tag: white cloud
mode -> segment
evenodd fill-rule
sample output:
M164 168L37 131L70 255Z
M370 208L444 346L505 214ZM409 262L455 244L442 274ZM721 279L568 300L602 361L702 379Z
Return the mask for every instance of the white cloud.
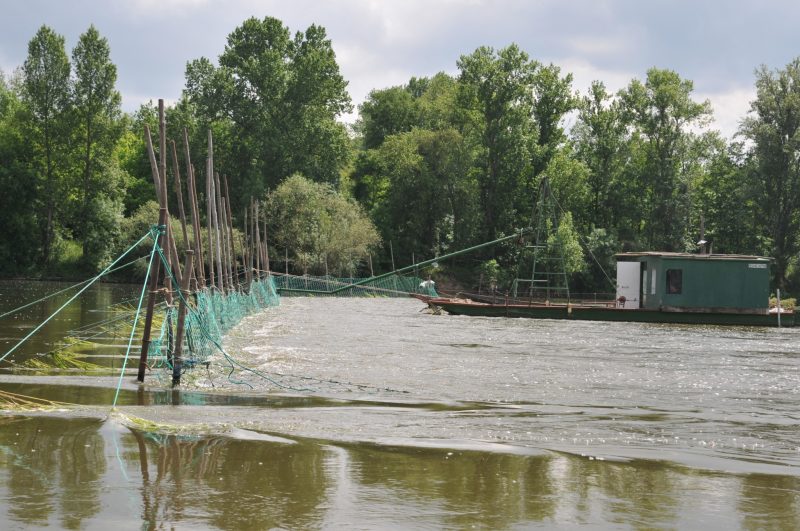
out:
M576 57L568 57L552 60L552 62L561 68L562 75L569 73L573 73L573 88L584 94L588 91L593 81L598 80L603 82L608 92L612 94L627 86L634 77L638 77L636 73L623 70L618 70L603 68L592 63L582 58Z
M621 37L580 35L567 39L567 44L575 52L579 54L592 56L601 55L611 55L621 53L630 47L630 38L626 39Z
M719 130L721 134L730 139L734 136L738 129L740 121L746 116L750 108L750 102L755 99L755 89L751 87L745 88L737 87L726 91L710 93L697 92L695 99L700 101L708 99L711 103L714 115L714 121L711 127Z
M127 0L125 3L127 9L131 9L135 11L144 11L148 12L154 16L162 16L165 14L204 6L209 4L211 0Z

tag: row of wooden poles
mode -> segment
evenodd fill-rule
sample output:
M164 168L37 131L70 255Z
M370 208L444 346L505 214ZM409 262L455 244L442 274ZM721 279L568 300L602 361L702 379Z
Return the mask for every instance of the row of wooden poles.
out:
M187 193L190 209L193 238L189 238L176 142L170 141L174 182L183 239L187 248L183 268L180 263L176 244L170 221L168 198L166 121L163 100L159 100L159 153L156 159L149 126L145 125L144 134L159 207L157 245L162 249L170 271L162 271L160 259L153 260L149 278L148 295L137 380L143 383L151 340L152 324L156 300L162 291L168 306L173 305L173 279L180 291L177 322L171 355L173 366L173 385L179 385L183 365L182 350L188 301L191 293L204 289L219 290L223 295L249 288L254 278L254 270L258 276L263 271L269 272L266 218L263 224L263 239L259 225L259 202L252 200L244 213L244 230L241 245L244 270L244 285L240 284L235 250L232 214L227 177L222 177L214 170L213 137L209 129L205 188L208 250L208 276L206 276L205 253L201 240L200 212L194 168L191 162L188 132L183 130L183 143L187 181ZM163 282L163 290L158 289Z

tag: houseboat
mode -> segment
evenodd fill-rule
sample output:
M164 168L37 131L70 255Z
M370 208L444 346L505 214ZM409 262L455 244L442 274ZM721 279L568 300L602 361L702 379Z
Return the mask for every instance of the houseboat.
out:
M463 298L426 298L426 302L437 311L443 310L450 314L495 317L517 317L555 319L747 326L795 326L795 311L778 308L770 309L769 272L770 258L758 256L659 252L617 253L616 296L614 300L589 302L558 299L549 299L500 296L489 302Z

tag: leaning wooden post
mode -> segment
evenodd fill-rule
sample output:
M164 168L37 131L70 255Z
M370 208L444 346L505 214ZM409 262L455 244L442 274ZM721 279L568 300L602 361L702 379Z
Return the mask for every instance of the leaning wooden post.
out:
M225 193L225 197L227 221L228 235L229 252L230 266L232 270L233 277L237 277L236 270L236 258L235 253L232 214L229 190L227 176L223 174L223 182ZM232 282L236 282L236 278L232 278Z
M158 110L159 116L159 169L162 206L168 210L167 163L167 157L166 124L164 100L159 98L159 106ZM166 222L167 229L167 261L179 286L181 283L180 263L179 264L174 236L172 230L169 215ZM171 293L172 289L172 281L171 277L168 273L165 277L165 286Z
M183 238L187 248L191 248L190 240L188 235L186 218L183 199L182 185L180 175L176 144L174 141L170 141L172 154L172 159L174 171L174 177L176 193L178 204Z
M187 129L184 127L184 147L187 170L187 185L191 209L194 238L195 262L196 260L195 273L202 287L205 287L205 275L204 268L203 251L201 239L201 231L194 170L191 161Z
M246 282L249 286L250 280L250 272L248 267L249 259L249 252L250 248L249 243L250 236L249 231L250 227L249 220L249 208L245 208L244 215L244 222L243 229L244 227L243 242L243 266Z
M215 194L214 189L214 142L209 128L208 133L208 155L206 158L206 201L208 204L208 268L211 273L211 285L222 291L222 278L219 279L219 286L215 281L215 272L214 268L216 262L214 254L218 251L218 247L216 248L214 239L216 222L215 209L216 202L214 199Z
M176 340L173 357L173 372L172 383L173 387L180 384L182 368L182 348L185 329L185 321L187 310L187 302L189 295L189 278L190 280L193 264L193 250L187 250L186 253L183 282L180 289L180 297L177 326L176 327Z
M161 181L158 164L154 151L149 126L145 124L144 128L146 145L157 198L159 203L159 207L166 211L166 205L163 196L165 193ZM168 304L172 303L171 283L169 283L169 279L165 278L165 283L168 287L165 296ZM168 211L163 223L159 217L159 226L164 226L164 236L167 236L167 230L169 218ZM169 244L167 238L159 239L159 247L161 250ZM160 262L160 258L157 260ZM165 275L167 278L169 275Z
M227 292L231 291L231 287L228 281L226 271L223 266L225 259L223 252L224 248L224 223L221 196L221 190L218 173L213 171L212 166L212 176L215 193L214 198L214 207L215 225L217 237L216 241L217 251L218 275L222 278L223 291Z
M219 231L219 239L221 246L222 273L224 276L228 291L232 291L233 287L231 283L228 268L228 261L226 229L226 219L224 209L224 202L220 201L217 206L218 210L218 217L220 224ZM219 186L218 179L216 185Z
M161 261L158 257L154 257L150 274L148 299L145 316L141 350L137 378L138 382L144 382L145 372L151 339L152 321L158 289ZM167 212L166 208L160 208L158 226L157 245L153 252L158 253L158 248L162 245L165 232L165 225L167 218Z
M266 271L269 276L270 272L270 264L268 246L267 222L266 219L266 209L265 207L263 226L263 235L264 243L263 241L264 249L264 262Z
M256 278L259 279L261 275L262 267L262 250L260 233L259 228L259 202L255 200L254 205L254 215L255 221L254 225L255 229L256 261Z
M216 284L214 264L214 242L212 232L213 223L211 195L212 185L212 180L206 171L206 185L207 219L208 253L208 265L210 282L212 287L217 288Z

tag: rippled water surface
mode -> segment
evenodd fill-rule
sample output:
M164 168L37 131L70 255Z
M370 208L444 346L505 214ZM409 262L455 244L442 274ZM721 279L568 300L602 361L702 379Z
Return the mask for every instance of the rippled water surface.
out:
M170 391L155 374L141 390L126 376L118 412L109 415L115 380L112 376L37 375L19 371L0 375L0 389L79 404L64 411L0 416L0 505L12 527L121 528L398 528L573 528L579 525L614 528L800 529L800 334L790 330L476 318L430 315L416 299L283 298L281 306L247 318L226 338L225 349L250 372L221 361L187 376L181 390ZM134 416L171 427L159 430L129 420Z

